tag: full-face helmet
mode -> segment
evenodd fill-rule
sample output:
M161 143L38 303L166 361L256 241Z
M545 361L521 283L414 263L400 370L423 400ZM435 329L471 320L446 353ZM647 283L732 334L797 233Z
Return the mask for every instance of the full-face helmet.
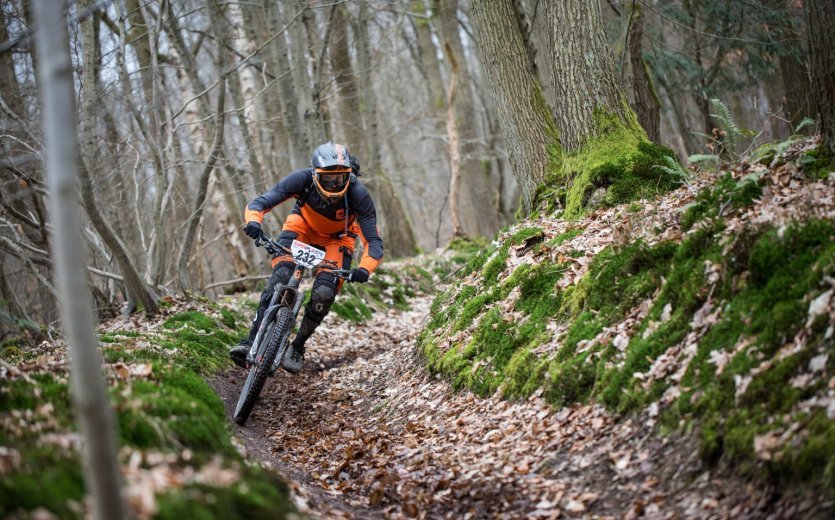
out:
M333 201L342 197L347 190L350 179L350 174L352 170L351 158L346 146L330 142L317 146L312 155L312 165L314 169L314 185L321 196L327 200Z

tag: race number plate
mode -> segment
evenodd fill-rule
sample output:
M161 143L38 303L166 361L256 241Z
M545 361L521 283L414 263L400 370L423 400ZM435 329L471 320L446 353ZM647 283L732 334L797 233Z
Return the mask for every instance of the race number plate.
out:
M291 251L294 258L295 263L307 268L313 268L320 264L325 258L326 252L296 240L294 240L291 247Z

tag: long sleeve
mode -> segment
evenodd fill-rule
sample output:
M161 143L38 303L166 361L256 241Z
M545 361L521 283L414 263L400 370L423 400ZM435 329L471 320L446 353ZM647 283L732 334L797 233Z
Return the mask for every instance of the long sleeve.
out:
M378 230L375 205L369 193L363 186L361 190L357 190L357 195L352 205L356 215L358 224L361 232L361 239L365 248L365 252L359 266L372 273L383 257L384 249L383 241Z
M301 169L293 172L276 184L273 188L253 199L247 206L245 212L245 222L255 221L261 223L265 214L269 212L274 207L291 197L299 197L308 185L310 173L307 169Z

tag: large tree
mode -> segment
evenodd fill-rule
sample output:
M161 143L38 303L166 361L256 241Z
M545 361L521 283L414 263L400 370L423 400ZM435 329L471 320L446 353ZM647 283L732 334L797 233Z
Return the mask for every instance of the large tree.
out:
M599 3L582 0L567 0L546 3L546 14L550 29L551 61L547 72L554 84L556 123L551 121L541 102L541 89L531 74L521 35L513 13L512 0L474 1L472 7L474 23L506 139L511 150L511 162L523 193L523 204L530 210L535 195L562 200L562 186L570 187L564 197L567 216L578 216L590 205L616 203L636 197L650 195L656 189L670 187L670 179L659 179L659 174L652 167L665 152L649 142L617 83L613 61L605 37ZM525 155L524 162L512 154L517 143L537 143L540 147L519 148ZM550 165L546 173L543 165Z
M548 157L556 158L560 149L556 126L550 114L537 81L531 72L532 67L516 21L511 0L473 0L471 7L472 22L484 62L485 71L495 103L499 124L505 140L510 162L520 188L523 208L528 212L532 210L537 187L544 182L549 169L553 170L556 164L549 165Z
M830 0L805 0L805 6L809 29L809 50L812 76L819 123L822 132L823 142L830 154L835 155L835 54L833 50L835 46L835 33L832 29L832 23L835 19L835 3Z

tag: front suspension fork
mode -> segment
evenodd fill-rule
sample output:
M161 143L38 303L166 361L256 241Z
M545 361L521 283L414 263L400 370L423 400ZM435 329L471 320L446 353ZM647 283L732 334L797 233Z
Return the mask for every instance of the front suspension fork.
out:
M274 321L279 308L287 304L287 296L292 295L292 314L295 319L304 300L304 296L300 290L291 283L290 285L284 284L280 284L276 286L268 306L261 321L258 332L250 350L249 355L247 360L249 364L253 364L256 358L258 350L264 335L270 322Z

